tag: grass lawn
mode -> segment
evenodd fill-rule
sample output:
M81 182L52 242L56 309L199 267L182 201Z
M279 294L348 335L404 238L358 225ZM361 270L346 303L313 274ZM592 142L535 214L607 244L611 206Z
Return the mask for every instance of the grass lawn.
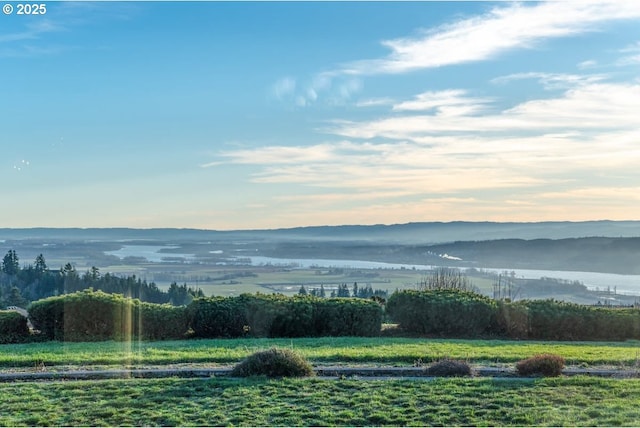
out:
M383 425L406 426L521 426L526 425L549 426L636 426L640 424L640 381L578 377L568 378L525 380L459 379L413 380L348 380L294 379L274 380L256 379L244 380L222 379L162 379L0 384L0 426L158 426L379 426Z
M68 365L83 366L163 365L181 363L220 365L234 364L255 351L275 346L293 348L315 364L324 365L357 364L364 365L413 365L418 359L426 363L444 358L455 358L486 365L511 363L542 353L554 353L563 356L569 365L591 366L595 365L636 366L640 359L640 341L616 342L553 342L486 340L423 339L401 338L325 337L319 338L285 339L228 339L151 342L125 342L66 343L54 342L23 344L0 345L0 368L33 367L43 364L47 367Z

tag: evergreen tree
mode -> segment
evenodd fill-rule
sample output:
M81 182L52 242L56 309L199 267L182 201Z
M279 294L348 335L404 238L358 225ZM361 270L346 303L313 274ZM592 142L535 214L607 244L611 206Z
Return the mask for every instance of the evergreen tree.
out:
M2 267L2 271L8 275L15 275L20 271L19 263L19 259L15 251L16 250L9 250L3 258Z
M350 297L350 293L347 284L340 284L338 288L337 297Z
M6 306L15 306L23 308L27 308L29 301L23 297L19 289L15 286L11 288L9 295L6 300Z
M44 256L40 254L36 257L35 261L35 265L34 267L36 271L40 274L41 274L47 271L48 269Z
M301 285L301 286L298 292L299 295L308 295L308 293L305 287L303 286L305 285Z

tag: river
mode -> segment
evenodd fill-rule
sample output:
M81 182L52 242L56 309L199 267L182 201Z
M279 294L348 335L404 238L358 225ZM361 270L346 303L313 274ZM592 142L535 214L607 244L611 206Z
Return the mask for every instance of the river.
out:
M537 279L545 277L581 282L589 289L593 290L598 289L602 290L609 288L613 291L615 287L616 293L640 295L640 275L625 275L609 273L569 271L501 268L479 268L475 269L498 273L506 271L510 273L514 272L517 278ZM308 259L296 259L261 257L249 257L252 264L257 266L262 265L289 266L302 268L319 267L351 268L358 269L405 269L430 270L438 266L428 265L400 264L368 261L350 260Z

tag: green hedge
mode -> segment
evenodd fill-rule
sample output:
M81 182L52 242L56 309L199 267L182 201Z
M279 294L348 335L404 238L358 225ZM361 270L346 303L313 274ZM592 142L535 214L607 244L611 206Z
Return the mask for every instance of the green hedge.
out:
M547 340L617 340L640 339L640 310L631 308L613 308L595 307L551 300L529 300L503 305L503 313L509 312L512 319L514 314L519 314L520 321L511 324L506 328L505 316L500 317L502 322L501 327L512 337Z
M327 299L311 296L256 295L245 294L235 297L219 297L195 299L187 308L190 324L195 336L204 338L249 336L254 337L303 337L326 336L370 336L379 334L382 321L382 308L375 302L362 299Z
M134 338L150 340L183 338L188 328L185 308L145 303L116 294L108 294L101 291L86 290L81 292L52 297L34 302L29 308L30 317L35 327L49 340L80 341L123 340Z
M28 340L30 336L30 332L27 323L27 318L17 312L11 311L0 311L0 344L13 343L19 343Z
M640 339L640 310L631 308L613 308L595 307L551 300L528 300L513 302L497 302L487 297L466 291L450 290L433 290L425 291L405 290L394 293L388 300L386 310L390 318L399 324L402 329L410 333L448 337L474 337L486 335L516 339L553 340L617 340Z
M408 332L420 334L435 335L444 337L457 336L467 337L481 335L494 332L498 310L497 302L485 296L472 292L453 289L437 289L424 291L408 290L398 291L391 295L387 302L386 310L390 318L399 324L402 329Z

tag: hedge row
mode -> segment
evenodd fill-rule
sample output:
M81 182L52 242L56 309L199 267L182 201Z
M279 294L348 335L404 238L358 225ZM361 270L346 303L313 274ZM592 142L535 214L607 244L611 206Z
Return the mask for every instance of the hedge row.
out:
M27 323L27 318L17 312L11 311L0 311L0 344L11 343L17 343L26 341L30 336L30 332Z
M80 292L47 298L33 303L29 309L32 324L49 340L74 341L124 340L130 338L149 340L180 339L187 335L196 337L207 338L251 336L256 337L354 336L371 336L379 334L382 320L382 309L376 302L359 299L326 299L309 296L286 297L281 295L245 295L223 298L219 297L195 299L188 307L178 307L141 302L136 299L125 298L121 295L107 294L100 291L87 290Z
M640 339L640 310L629 308L611 308L593 307L552 300L527 300L515 302L498 302L485 296L466 291L452 290L436 290L424 291L406 290L394 293L387 302L387 314L404 330L411 333L433 335L445 337L475 337L479 335L503 337L518 339L554 340L617 340Z
M475 336L485 334L490 332L494 323L496 311L498 307L496 301L485 296L473 292L453 289L438 289L425 291L407 290L395 292L387 301L387 314L406 331L413 333L443 336Z
M617 340L640 339L640 310L631 308L612 308L594 307L550 300L532 300L502 304L498 316L498 323L504 333L513 338L553 340Z
M220 297L196 299L187 308L190 325L196 337L206 338L251 336L256 337L303 337L326 336L373 336L379 334L382 321L382 309L377 303L368 300L352 298L336 298L328 299L311 296L253 295L244 294L237 297Z
M32 303L29 309L30 318L35 327L48 339L66 341L83 341L124 340L130 338L138 338L147 340L182 339L188 327L184 308L140 302L136 299L125 298L121 295L105 293L101 291L86 290L80 292L47 298Z

